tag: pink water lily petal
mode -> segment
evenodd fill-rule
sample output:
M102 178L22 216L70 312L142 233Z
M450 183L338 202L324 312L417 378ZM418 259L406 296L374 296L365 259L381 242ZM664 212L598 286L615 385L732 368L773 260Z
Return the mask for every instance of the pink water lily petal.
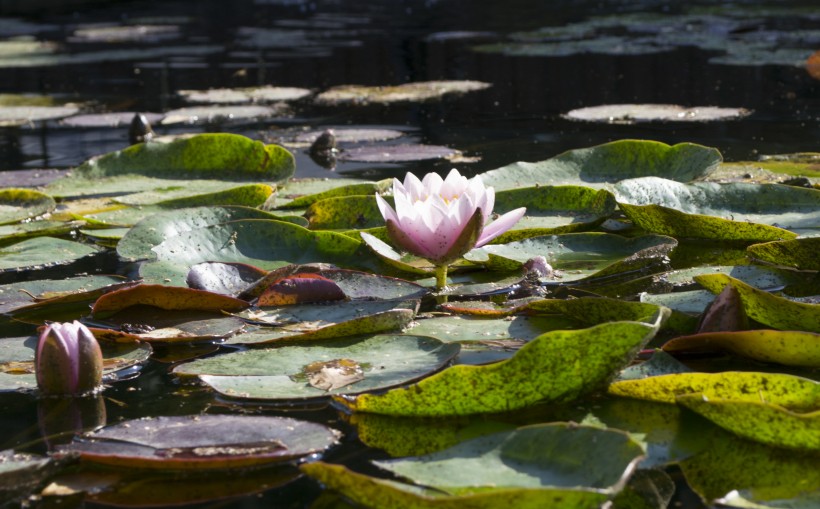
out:
M517 221L521 219L526 212L526 208L522 207L506 213L488 225L485 226L481 236L476 244L476 247L481 247L507 231L514 226Z
M383 217L387 220L392 220L397 223L400 223L396 213L393 209L381 195L376 194L377 205Z

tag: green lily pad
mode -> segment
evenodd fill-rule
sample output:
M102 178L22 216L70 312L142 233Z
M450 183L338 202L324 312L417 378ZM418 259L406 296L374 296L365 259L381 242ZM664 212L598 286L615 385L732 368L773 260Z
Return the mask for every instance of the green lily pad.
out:
M758 330L723 332L709 332L675 338L662 345L665 352L728 352L764 362L770 362L793 366L820 367L820 334L800 331L780 331L766 329Z
M136 224L123 238L117 245L117 252L120 257L132 261L143 259L156 259L156 254L152 249L165 241L181 233L208 226L243 219L280 219L275 214L248 207L203 207L165 211L147 217Z
M816 506L817 496L820 491L820 472L817 468L817 454L809 451L805 452L776 448L724 434L694 456L681 462L680 467L689 486L708 504L724 499L735 500L740 497L756 505L748 505L729 503L730 507L744 507L748 509L775 508L783 509L790 508L809 509Z
M234 344L256 345L285 340L315 340L336 338L348 335L376 333L401 330L409 324L415 315L419 301L390 300L370 301L335 301L329 304L305 304L247 310L237 315L251 322L264 325L245 333L236 335L228 339L225 343Z
M433 488L384 480L355 473L342 466L318 462L302 465L302 471L356 502L368 507L459 508L485 509L507 504L519 508L569 507L582 509L598 507L621 489L642 454L640 445L621 432L558 423L531 426L469 440L444 451L416 458L375 462L380 466ZM570 463L567 459L582 454L598 456L597 452L619 459L606 464L595 461ZM558 451L577 445L573 453L562 454Z
M35 221L0 226L0 246L13 244L26 239L43 236L59 236L67 234L83 225L83 221L61 221L37 220Z
M362 243L344 235L327 231L314 232L290 223L267 220L239 220L227 223L182 231L152 248L157 257L156 261L145 262L140 269L140 274L147 282L184 286L189 269L194 265L206 261L239 262L270 270L290 264L301 264L315 262L337 263L341 266L380 269Z
M538 185L580 185L596 188L625 179L648 176L657 176L682 182L686 182L708 174L720 164L722 157L716 149L689 143L683 143L671 146L659 142L639 140L621 140L593 147L568 151L547 160L533 163L519 162L483 173L482 178L486 186L492 186L498 191Z
M0 271L22 270L68 264L90 255L98 253L98 248L76 242L50 237L39 237L30 239L0 249Z
M370 228L384 225L385 221L377 205L375 194L363 196L343 196L327 198L314 202L306 209L305 216L309 221L311 229L348 229L353 228L357 229Z
M622 508L639 509L664 509L669 507L677 486L669 475L664 470L642 468L635 471L624 488L614 499L613 508L618 509Z
M152 344L184 343L190 345L197 343L218 341L242 332L245 325L244 321L233 316L226 316L220 312L193 310L167 310L145 305L135 305L106 317L104 321L98 322L100 327L90 328L97 339L109 342L124 343L142 342ZM194 352L193 347L189 346L188 352ZM104 326L113 328L99 328Z
M229 469L283 462L321 452L338 443L339 432L319 424L283 417L240 415L209 415L142 418L112 425L90 434L62 448L66 452L78 453L84 461L130 468L173 469Z
M5 500L13 500L13 496L20 495L42 483L53 474L57 467L55 460L49 457L20 453L16 453L12 450L2 450L0 454L0 496Z
M0 224L7 224L42 215L51 211L57 206L54 199L47 195L39 192L27 189L12 189L0 189Z
M348 178L293 178L279 187L277 196L273 204L274 208L305 208L315 200L338 196L371 194L370 188L373 184L371 180ZM385 188L392 186L392 180L382 181ZM289 204L295 202L293 206Z
M539 186L534 187L501 191L496 194L494 212L501 214L523 206L527 208L527 214L515 224L515 230L509 231L496 238L494 244L506 243L530 237L541 235L577 232L591 229L599 224L615 212L616 205L613 197L609 192L602 190L596 191L586 187L574 186Z
M109 285L122 283L125 279L119 276L97 275L88 275L61 279L55 279L23 281L0 286L0 312L5 313L10 312L17 308L45 300L76 294L84 293L103 288ZM89 302L93 302L97 297L92 297Z
M173 372L180 376L198 376L207 384L224 396L243 399L287 401L326 398L333 394L351 394L379 390L413 381L437 371L448 363L459 353L458 344L445 344L433 338L415 335L374 335L366 337L359 336L312 343L307 346L287 346L271 349L255 349L208 358L178 365ZM304 368L318 362L325 362L344 359L356 362L361 368L363 378L352 384L324 389L311 385Z
M694 277L696 281L712 293L717 294L721 292L725 286L730 284L735 287L738 291L748 317L770 327L781 330L793 330L820 333L820 305L797 302L757 289L738 280L724 274L707 274Z
M678 210L657 205L638 206L619 203L619 206L626 216L637 226L649 232L683 238L752 242L769 241L795 238L797 235L793 232L769 225L729 220L711 216L696 214L687 214Z
M772 264L794 268L798 270L811 270L816 271L820 270L820 259L817 255L820 250L820 237L810 237L784 241L778 241L752 245L747 248L749 255L754 258Z
M355 196L370 196L387 191L392 184L392 180L385 180L378 182L367 182L363 181L349 184L341 184L330 189L296 197L284 204L277 207L281 209L302 208L306 208L317 202L331 198L335 198ZM302 184L290 182L285 187L283 192L288 193L289 191L298 190Z
M745 438L777 447L783 447L807 451L820 451L820 436L817 432L820 427L820 409L806 413L799 413L788 410L780 406L762 401L739 401L732 399L709 398L699 394L679 395L676 402L698 413L723 428Z
M699 393L708 398L727 399L735 401L766 402L782 406L796 412L815 411L820 405L820 383L801 377L777 373L739 372L723 372L719 373L685 373L657 376L643 379L619 381L611 384L608 390L613 395L670 403L675 403L678 396Z
M31 391L37 388L34 363L38 337L34 336L22 337L0 338L0 392L7 391ZM108 378L115 378L117 371L127 369L147 361L152 351L151 346L144 344L136 344L116 345L101 343L104 362L103 371L104 381Z
M331 106L344 105L387 104L403 102L419 102L437 100L446 95L460 94L489 88L492 84L476 81L436 81L408 83L395 86L387 86L371 87L355 85L346 85L334 87L319 94L315 99L318 104Z
M722 265L707 264L709 265L676 270L667 273L660 277L664 282L669 283L677 287L684 287L695 284L694 276L706 274L722 273L760 289L776 290L799 282L805 278L794 271L759 265Z
M820 190L773 184L752 184L738 183L720 184L708 182L685 184L655 177L646 177L621 181L611 187L619 204L638 205L660 205L683 213L708 215L740 222L760 223L785 229L812 228L820 226Z
M545 256L554 269L561 271L560 281L565 282L574 281L600 275L609 275L614 269L617 273L617 263L633 256L640 258L640 252L666 246L666 251L678 243L670 237L652 235L633 238L629 238L607 233L573 233L558 235L547 235L530 238L505 244L490 244L470 251L464 257L471 262L484 264L488 269L505 271L519 269L527 261L536 256Z
M354 411L379 413L393 415L427 416L464 415L505 411L525 407L539 401L555 402L572 400L604 383L629 361L633 353L651 339L660 327L665 314L661 313L653 325L636 322L613 322L582 330L548 332L527 343L512 358L487 366L454 366L406 388L394 389L380 395L368 394L334 399ZM577 359L584 359L583 368Z

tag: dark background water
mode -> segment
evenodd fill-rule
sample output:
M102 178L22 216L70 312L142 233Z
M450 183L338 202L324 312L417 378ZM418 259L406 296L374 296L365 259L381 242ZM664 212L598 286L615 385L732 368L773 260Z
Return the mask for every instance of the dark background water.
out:
M476 44L505 40L510 34L614 15L653 12L673 18L693 9L720 5L724 12L758 12L762 2L655 2L409 1L242 1L101 2L85 7L61 7L22 13L27 19L49 25L35 37L66 42L66 50L72 53L114 48L138 49L185 46L191 49L160 57L42 67L1 69L0 92L62 94L80 101L94 101L95 109L161 111L181 106L175 90L265 85L296 86L320 91L339 84L388 85L414 81L468 79L492 83L491 89L434 104L354 109L327 109L300 103L291 118L274 118L253 126L212 126L258 137L258 130L299 125L373 125L398 127L415 135L417 141L448 146L483 159L465 170L479 172L519 160L540 161L563 151L622 138L643 138L669 142L692 141L719 148L727 160L755 159L761 153L816 151L820 133L820 82L812 79L803 67L779 65L716 65L708 60L722 51L688 46L648 55L611 55L587 53L556 57L516 57L472 51ZM0 169L68 167L94 155L126 146L125 129L63 129L51 121L46 128L24 128L0 135ZM700 124L649 124L627 126L570 122L559 117L570 109L613 103L669 103L690 106L710 105L753 109L755 114L741 121ZM103 24L149 23L179 21L181 38L116 44L72 41L74 29ZM819 19L796 14L774 18L753 16L725 37L759 32L761 40L797 29L818 29ZM299 176L333 176L300 156ZM771 2L772 6L809 8L813 2ZM3 2L4 10L26 10L26 2ZM820 49L820 37L800 42L809 49ZM339 174L363 169L359 164L339 167ZM212 54L194 55L193 48L214 47ZM725 30L717 24L706 31Z
M23 35L64 42L67 54L112 48L112 43L72 41L75 29L102 24L179 22L181 33L177 40L114 43L117 49L138 49L183 46L190 48L170 55L82 64L0 68L0 93L56 94L91 104L90 110L161 112L182 105L175 90L268 85L307 87L319 91L340 84L387 85L430 80L480 80L494 85L487 90L432 103L354 108L319 108L307 102L295 105L291 116L248 123L205 126L154 127L160 133L225 129L258 138L262 133L291 126L385 126L407 131L415 141L451 147L482 159L462 170L475 173L521 160L540 161L561 152L623 138L645 138L671 143L689 141L719 148L727 160L756 159L758 155L820 150L820 85L804 68L792 65L721 65L708 62L719 50L688 46L653 54L617 55L590 53L551 57L516 57L472 51L474 44L506 40L512 33L584 21L596 17L648 11L678 17L694 7L719 6L740 12L761 7L765 2L569 1L441 1L427 0L205 1L55 2L41 9L33 2L0 0L0 17L13 16L36 24L31 32L0 31L0 39ZM90 157L127 146L127 127L79 129L48 123L0 130L0 171L71 167ZM106 389L109 422L146 416L225 411L222 403L205 390L181 386L166 373L168 365L154 362L138 378ZM619 125L570 122L560 116L571 109L610 103L665 103L749 108L755 112L743 120L702 124L663 124ZM3 395L0 449L28 445L33 450L40 448L35 399L28 395ZM400 165L341 164L335 173L323 169L298 150L297 176L400 175L406 169L443 168L450 163L416 163ZM381 453L364 450L335 410L275 412L323 422L350 433L343 444L328 459L366 469L365 460ZM317 496L318 489L304 478L284 488L221 507L305 507ZM820 30L819 18L797 14L774 19L761 16L737 29L738 34ZM770 2L770 6L810 8L815 2ZM809 49L820 50L820 37L808 40ZM195 49L212 46L216 50L201 56Z

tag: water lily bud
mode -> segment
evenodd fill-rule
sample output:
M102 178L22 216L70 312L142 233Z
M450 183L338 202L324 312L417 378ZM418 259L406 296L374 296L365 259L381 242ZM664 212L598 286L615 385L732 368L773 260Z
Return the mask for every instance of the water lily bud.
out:
M386 221L388 234L395 245L411 253L427 259L440 267L451 263L473 248L483 246L511 228L527 212L524 207L506 213L488 224L494 204L495 195L493 187L485 187L479 175L469 180L453 168L444 180L437 173L428 173L421 181L411 173L407 174L403 183L394 178L393 184L394 210L380 195L376 195L379 208Z
M79 395L93 390L101 385L103 364L101 349L97 341L87 327L75 321L71 323L53 323L47 326L40 335L35 357L35 368L38 387L44 394L57 395Z

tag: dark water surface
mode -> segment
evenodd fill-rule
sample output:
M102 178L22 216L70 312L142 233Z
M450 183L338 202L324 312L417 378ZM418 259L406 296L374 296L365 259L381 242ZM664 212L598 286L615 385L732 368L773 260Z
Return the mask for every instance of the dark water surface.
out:
M697 31L730 40L758 37L760 41L778 39L778 47L820 51L820 17L804 14L817 2L699 2L555 1L315 0L240 0L100 2L35 9L33 3L0 0L0 19L12 17L32 23L28 28L0 25L0 40L27 34L41 40L63 41L71 54L112 48L111 43L74 41L75 29L103 24L178 23L180 32L174 40L124 42L112 46L122 50L184 46L171 54L96 62L26 67L0 67L0 93L57 94L90 105L90 110L160 112L182 106L175 90L268 85L304 87L319 91L341 84L384 85L433 80L478 80L493 84L486 90L427 104L332 108L297 102L289 117L203 126L153 126L159 134L189 131L229 131L255 137L286 127L385 127L407 131L413 141L450 147L481 160L459 168L473 174L518 161L539 161L564 151L624 138L652 139L669 143L688 141L718 148L727 160L755 160L759 155L820 150L820 84L799 65L727 65L709 61L725 51L698 41L647 54L585 52L562 56L512 56L474 51L475 45L512 40L510 34L587 21L594 18L648 12L673 18L690 12L757 13L728 28L713 18ZM67 169L92 156L127 147L127 128L70 128L54 121L16 128L0 128L0 170ZM137 378L106 389L108 423L150 415L184 415L206 412L236 411L205 390L182 386L167 373L168 364L153 362ZM666 103L694 106L709 105L752 109L755 113L741 120L709 123L616 125L572 122L560 116L571 109L610 103ZM14 447L42 453L35 400L31 395L3 394L0 400L0 450ZM372 165L342 162L333 173L312 162L303 151L297 151L297 177L365 176L375 178L449 168L450 162ZM328 460L370 472L365 460L384 454L363 448L335 410L249 410L324 422L347 433L343 444L326 456ZM308 507L316 500L320 489L310 480L299 479L281 488L230 502L215 502L202 507ZM611 33L625 36L626 44L638 37L623 27L613 27ZM795 8L794 14L774 16L763 7ZM788 33L811 30L816 34L789 40ZM685 508L699 506L682 495ZM666 28L677 35L687 27ZM103 263L120 270L115 259ZM171 353L184 356L184 346Z

